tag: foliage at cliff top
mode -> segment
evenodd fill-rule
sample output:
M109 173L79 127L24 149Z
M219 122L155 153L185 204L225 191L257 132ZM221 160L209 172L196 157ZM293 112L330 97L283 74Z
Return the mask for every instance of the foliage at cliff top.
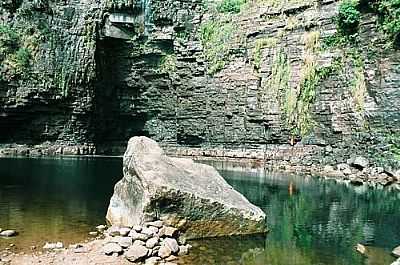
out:
M340 5L339 7L338 22L339 29L343 31L344 33L349 34L353 34L357 32L359 23L360 23L361 17L361 13L358 9L359 4L358 0L344 0Z
M368 0L361 1L357 0L343 0L339 6L339 12L337 21L339 32L344 36L349 37L350 40L356 37L361 19L363 13L373 13L377 15L379 28L386 34L388 40L393 46L398 48L400 45L400 0L380 0L376 1Z

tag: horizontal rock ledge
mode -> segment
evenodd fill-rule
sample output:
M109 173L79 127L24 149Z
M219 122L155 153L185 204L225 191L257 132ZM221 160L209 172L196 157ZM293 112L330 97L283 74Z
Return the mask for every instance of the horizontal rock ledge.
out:
M245 197L230 186L213 167L195 162L190 159L167 157L156 142L146 137L133 137L129 141L123 160L123 168L124 176L115 186L113 195L111 199L107 214L107 221L113 225L122 226L133 226L157 219L161 219L166 223L179 229L183 237L188 239L232 235L262 233L266 232L266 216L262 210L248 201Z

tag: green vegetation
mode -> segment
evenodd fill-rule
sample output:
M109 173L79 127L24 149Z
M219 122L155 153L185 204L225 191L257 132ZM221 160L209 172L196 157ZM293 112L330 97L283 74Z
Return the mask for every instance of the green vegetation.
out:
M359 53L357 52L353 52L352 55L352 60L354 65L353 70L354 68L354 78L351 89L352 94L357 111L361 111L360 112L364 110L366 90L366 86L364 74L364 63L363 59Z
M246 2L246 0L223 0L217 4L216 8L218 12L223 13L238 13L241 11L242 7Z
M400 0L382 0L379 5L378 10L380 17L380 22L382 26L383 31L387 34L395 46L398 47L400 46Z
M390 147L390 151L393 156L396 160L400 161L400 132L396 132L398 133L392 133L387 135L386 139L388 142Z
M357 9L359 9L359 4L358 0L345 0L340 3L337 23L340 31L347 35L351 35L356 33L358 31L358 27L361 19L361 12Z
M279 49L275 54L274 56L271 76L268 82L268 87L272 89L273 91L277 91L281 89L285 91L289 89L289 84L291 73L291 68L286 54L283 50Z
M234 31L234 27L232 23L226 23L219 21L209 21L202 24L200 31L200 37L204 48L205 56L209 64L208 69L208 73L212 75L213 74L221 70L225 65L229 58L231 43L231 39L233 35Z
M305 46L305 52L303 60L303 66L300 73L300 80L298 86L295 88L292 87L287 91L284 109L286 114L286 119L289 126L290 126L292 135L299 135L303 136L307 134L312 127L313 123L310 112L311 107L315 100L316 87L321 78L317 69L317 56L320 46L320 33L316 31L308 32L303 36L303 42Z
M253 50L253 63L255 68L258 69L260 68L260 64L262 59L262 49L265 48L271 48L276 47L278 40L279 39L273 38L261 38L263 39L258 39L256 42L255 47Z
M32 59L31 51L26 45L23 40L21 32L18 31L12 28L8 25L0 25L0 61L2 66L0 79L5 80L9 80L17 76L25 76L28 69L30 65L31 57Z
M170 74L176 71L176 63L177 59L175 54L170 54L163 56L163 57L160 62L160 69L162 72Z
M384 0L370 1L366 0L361 2L358 0L343 0L339 7L339 14L337 19L337 23L339 31L338 35L347 40L354 41L357 37L358 29L361 19L362 13L365 12L374 13L378 18L378 27L386 34L388 42L396 48L400 47L400 0Z

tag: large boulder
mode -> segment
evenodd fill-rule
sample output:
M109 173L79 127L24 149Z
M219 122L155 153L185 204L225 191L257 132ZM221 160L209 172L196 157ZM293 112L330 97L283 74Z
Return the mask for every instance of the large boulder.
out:
M242 195L230 186L213 167L204 164L196 163L190 159L167 157L156 142L146 137L134 137L129 140L127 149L124 155L123 164L124 177L115 186L114 193L111 199L107 214L107 219L112 225L123 226L135 226L157 218L162 220L167 224L178 228L187 239L231 235L261 233L266 231L265 220L265 215L261 209L251 203Z

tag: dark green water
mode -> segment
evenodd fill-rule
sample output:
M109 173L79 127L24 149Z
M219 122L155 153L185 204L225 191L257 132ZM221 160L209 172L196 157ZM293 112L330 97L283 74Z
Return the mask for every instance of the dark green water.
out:
M267 213L270 232L267 239L260 237L242 237L195 241L192 253L181 261L185 264L203 265L208 264L238 264L259 265L264 264L280 265L299 264L312 265L389 264L393 259L389 254L391 249L400 244L400 193L387 190L379 190L362 187L355 188L335 182L300 176L290 176L267 173L261 170L237 170L218 164L220 171L230 184L245 195L251 201L259 206ZM15 243L18 249L28 249L31 245L42 246L45 241L62 241L66 244L85 240L89 231L95 226L104 222L104 218L114 183L120 179L122 163L120 158L6 159L0 159L0 227L19 230L20 235L12 239L0 239L0 249L7 247L11 243ZM364 258L354 251L354 245L360 242L371 246L370 259Z

